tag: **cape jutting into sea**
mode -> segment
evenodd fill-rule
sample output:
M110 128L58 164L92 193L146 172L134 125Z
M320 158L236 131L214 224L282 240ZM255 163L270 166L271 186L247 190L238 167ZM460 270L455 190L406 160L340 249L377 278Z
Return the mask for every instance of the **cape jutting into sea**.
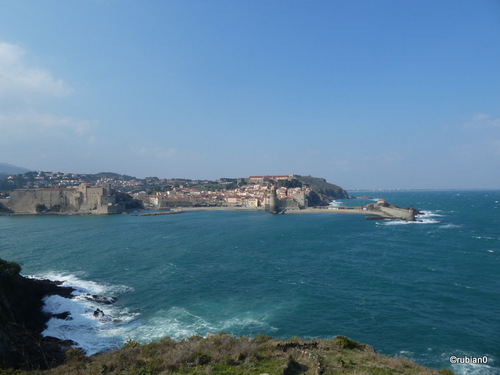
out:
M265 334L274 337L330 338L340 334L371 345L381 354L406 356L420 364L438 369L449 368L459 374L499 374L500 368L500 191L403 191L368 193L374 198L383 198L402 207L411 205L425 212L416 222L365 220L362 215L327 214L277 215L257 211L241 212L219 211L189 212L177 215L139 217L131 215L95 216L0 216L0 258L21 263L24 275L64 281L78 290L74 298L48 297L44 309L56 313L70 311L66 319L51 319L44 334L74 340L88 354L120 347L129 339L147 342L169 336L176 339L219 332L250 336ZM450 356L487 358L487 364L450 364ZM350 199L333 204L360 205L370 202Z

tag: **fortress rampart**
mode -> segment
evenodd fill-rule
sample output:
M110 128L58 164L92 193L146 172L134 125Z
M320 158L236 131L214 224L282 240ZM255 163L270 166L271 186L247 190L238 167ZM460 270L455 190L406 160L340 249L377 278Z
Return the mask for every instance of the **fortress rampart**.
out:
M111 186L97 187L89 187L85 183L75 188L57 189L20 189L12 190L8 200L7 207L16 213L21 214L50 213L67 213L90 214L111 214L123 212L123 205L117 204L115 196Z

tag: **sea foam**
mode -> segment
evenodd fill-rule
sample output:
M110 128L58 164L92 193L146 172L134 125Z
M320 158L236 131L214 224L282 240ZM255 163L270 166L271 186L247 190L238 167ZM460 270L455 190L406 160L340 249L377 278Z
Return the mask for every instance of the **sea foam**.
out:
M424 224L437 224L441 222L441 220L436 219L445 216L439 213L426 210L428 211L420 211L421 213L415 216L415 221L397 220L388 219L381 221L377 221L377 225L394 226L401 225Z
M274 331L278 329L269 326L264 317L251 313L244 313L238 316L224 319L212 319L197 315L185 308L175 306L167 310L161 310L145 321L143 321L137 326L135 330L130 332L132 338L138 341L149 342L157 340L167 336L177 340L195 335L205 336L210 333L217 333L223 331L228 333L241 331L246 329L260 332L269 330Z
M72 298L66 298L56 295L44 297L43 311L54 316L47 322L46 328L42 333L42 335L75 342L75 346L81 349L88 355L118 348L123 344L125 333L128 329L128 324L135 319L136 314L131 314L127 309L118 307L113 304L116 295L133 289L126 286L103 284L78 278L76 275L66 275L51 272L42 275L44 279L58 280L64 285L75 289Z

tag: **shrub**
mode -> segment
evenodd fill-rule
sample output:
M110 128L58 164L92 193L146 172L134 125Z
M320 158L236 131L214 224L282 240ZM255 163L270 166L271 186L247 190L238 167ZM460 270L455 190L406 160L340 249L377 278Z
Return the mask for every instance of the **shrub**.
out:
M17 263L13 262L9 262L2 259L0 259L0 276L7 277L13 277L19 275L19 274L21 270L21 266Z
M196 366L202 365L206 365L210 363L212 361L212 357L206 353L196 352L194 354L193 352L194 361L193 361Z
M7 369L1 369L0 367L0 375L14 375L21 374L21 371L19 370L15 370L11 368Z
M124 345L123 347L124 349L131 348L139 347L140 345L141 344L137 341L129 339Z
M334 343L343 349L359 349L363 348L363 345L357 341L351 340L345 336L339 335L334 339Z
M104 375L107 374L109 369L107 365L104 363L105 364L101 364L99 368L100 370L100 374Z
M269 341L273 339L269 336L262 334L258 334L251 340L257 344L261 344Z
M65 354L69 362L70 361L79 362L84 360L86 358L84 353L81 349L77 348L73 348L66 351Z

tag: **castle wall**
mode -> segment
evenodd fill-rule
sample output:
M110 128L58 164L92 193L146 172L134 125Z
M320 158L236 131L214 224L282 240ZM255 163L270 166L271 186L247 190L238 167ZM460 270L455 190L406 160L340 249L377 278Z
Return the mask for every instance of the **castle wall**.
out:
M37 205L44 205L48 210L69 207L72 203L74 190L70 189L21 189L19 190L13 190L10 195L9 200L9 208L18 213L36 213Z
M116 204L116 196L112 195L105 195L102 193L110 191L104 188L98 187L89 187L83 184L77 188L61 189L19 189L11 191L8 201L8 207L16 213L25 214L33 214L37 213L37 207L40 209L43 205L47 211L55 213L59 212L66 213L76 213L87 214L85 213L100 214L119 213L123 211L123 206Z

